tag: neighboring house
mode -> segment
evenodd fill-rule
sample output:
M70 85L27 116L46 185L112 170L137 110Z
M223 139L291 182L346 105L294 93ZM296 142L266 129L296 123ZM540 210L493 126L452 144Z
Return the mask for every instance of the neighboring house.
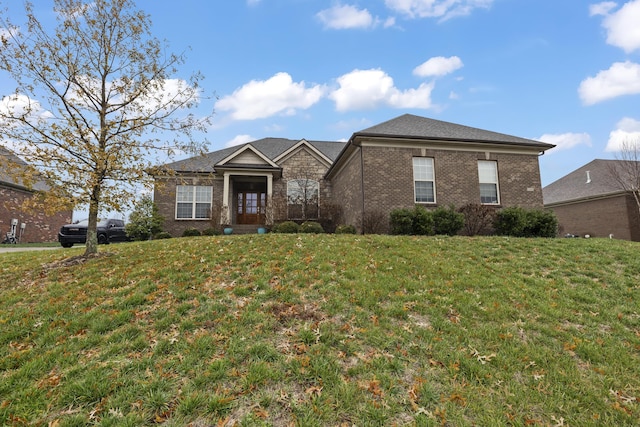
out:
M49 188L42 182L36 182L30 190L15 177L29 165L9 150L0 145L0 242L5 239L6 235L11 229L12 221L16 222L16 237L20 238L20 243L36 243L57 241L58 230L61 226L70 222L72 217L72 211L66 211L51 215L40 212L35 213L26 211L21 207L25 201L34 196L34 192L46 192Z
M559 223L559 234L596 237L609 237L627 240L640 241L640 216L638 212L638 207L632 194L622 189L612 176L611 171L621 161L596 159L561 178L543 188L544 206L555 213Z
M162 166L173 173L169 176L157 176L154 199L165 220L165 229L174 235L180 235L185 228L195 227L201 230L216 224L268 224L285 220L319 220L327 229L339 224L355 225L362 232L362 225L375 218L384 218L378 231L387 233L390 210L422 205L428 208L451 205L458 207L471 203L481 203L497 208L508 206L543 208L538 157L554 145L440 121L407 114L353 134L348 142L336 142L267 138Z

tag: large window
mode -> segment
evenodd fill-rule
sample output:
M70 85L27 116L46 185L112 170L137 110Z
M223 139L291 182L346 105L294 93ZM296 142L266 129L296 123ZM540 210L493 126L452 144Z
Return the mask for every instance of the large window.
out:
M185 186L179 185L176 189L176 219L210 219L212 200L212 186Z
M480 160L478 163L478 169L480 192L480 200L482 204L499 204L499 194L498 179L497 162L493 161L486 161Z
M415 157L413 160L413 174L414 180L415 202L418 203L435 203L435 189L434 166L433 158Z
M319 208L319 185L318 181L307 179L294 179L287 182L287 206L289 219L317 219Z

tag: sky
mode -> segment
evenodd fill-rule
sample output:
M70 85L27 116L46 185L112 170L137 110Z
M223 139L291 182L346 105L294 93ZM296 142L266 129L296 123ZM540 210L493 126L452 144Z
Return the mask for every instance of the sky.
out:
M181 79L198 70L205 76L203 97L198 114L214 112L207 137L210 151L266 137L315 140L346 141L355 132L407 113L556 144L539 159L543 187L596 158L615 158L620 142L640 139L640 0L595 2L578 0L186 0L137 0L138 7L150 15L153 35L168 42L170 52L185 52L187 60L178 73ZM37 13L52 15L51 1L37 0ZM11 82L0 80L0 95L12 92Z

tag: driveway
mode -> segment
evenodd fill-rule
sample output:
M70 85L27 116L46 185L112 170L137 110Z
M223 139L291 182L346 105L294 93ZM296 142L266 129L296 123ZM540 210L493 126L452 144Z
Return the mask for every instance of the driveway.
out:
M41 247L33 246L16 246L8 244L0 244L0 254L5 253L19 252L30 251L55 250L63 248L60 246L45 246Z

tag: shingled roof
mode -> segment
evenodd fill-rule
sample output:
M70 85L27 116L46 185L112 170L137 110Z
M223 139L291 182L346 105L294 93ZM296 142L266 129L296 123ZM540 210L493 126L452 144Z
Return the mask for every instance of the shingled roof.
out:
M235 152L240 150L247 145L250 145L272 161L301 141L281 138L264 138L255 141L211 152L207 154L186 159L164 165L166 167L179 172L210 172L214 170L215 165ZM332 161L336 159L345 144L344 142L318 141L304 140Z
M40 191L46 191L50 189L43 180L39 180L33 183L32 188L28 189L19 177L20 174L25 173L29 165L15 154L15 153L0 144L0 185L3 185L29 191L33 190Z
M554 147L554 145L537 141L471 127L423 117L409 114L405 114L398 117L355 133L352 138L360 136L374 136L417 139L476 142L486 142L502 144L533 146L546 150Z
M545 205L550 205L562 203L602 197L619 193L623 191L611 176L610 168L614 166L618 160L610 160L596 159L577 169L543 188L543 201Z

